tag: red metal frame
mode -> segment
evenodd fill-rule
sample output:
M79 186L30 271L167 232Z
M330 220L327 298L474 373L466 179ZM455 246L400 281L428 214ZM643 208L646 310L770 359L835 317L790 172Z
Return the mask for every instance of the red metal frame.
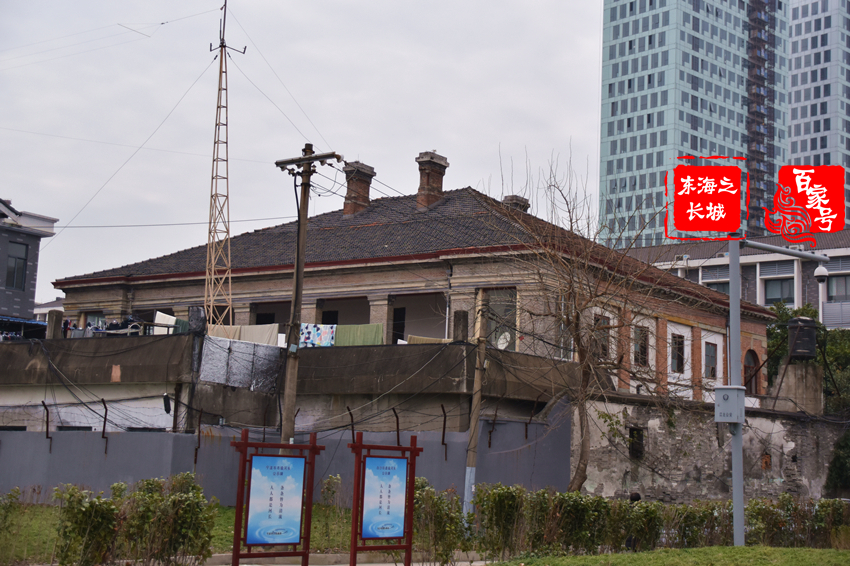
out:
M413 519L413 513L416 457L424 450L417 446L417 438L414 434L410 440L410 446L363 445L363 432L357 432L355 442L347 445L355 455L355 466L354 489L352 505L352 512L350 566L355 566L357 562L357 552L362 551L405 550L404 566L410 566L412 557ZM405 523L403 536L395 538L404 539L404 543L387 545L381 544L366 545L364 540L360 535L363 510L363 494L365 483L365 456L381 456L381 454L372 454L373 450L384 452L400 452L402 457L408 460L408 473L406 487Z
M236 511L233 545L232 566L238 566L241 558L268 558L292 556L300 556L302 566L307 566L309 562L315 458L325 447L316 444L316 433L310 433L309 444L290 444L255 442L249 441L249 430L242 429L241 440L230 443L239 453L240 460L238 477ZM246 484L246 468L250 465L251 457L258 454L264 449L298 451L294 456L306 457L303 499L301 537L300 543L276 545L269 544L259 545L246 545L246 537L247 521L242 521L246 498L246 491L250 488ZM290 547L290 550L263 552L253 552L253 546L277 546ZM247 549L244 553L242 550L243 544ZM254 453L248 454L253 447ZM270 456L274 454L264 454ZM300 546L300 550L295 549Z

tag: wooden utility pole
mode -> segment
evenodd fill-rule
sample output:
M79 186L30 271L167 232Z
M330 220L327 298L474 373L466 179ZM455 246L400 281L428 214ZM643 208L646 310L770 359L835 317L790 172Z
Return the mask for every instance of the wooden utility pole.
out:
M475 476L477 461L477 451L480 428L479 424L481 411L482 397L482 387L485 369L486 353L486 320L484 314L486 307L486 292L482 289L477 290L475 320L476 354L468 441L463 508L464 513L472 511L473 487L475 483Z
M301 184L299 208L297 241L293 280L293 288L291 304L291 313L287 331L287 349L283 392L284 396L281 414L281 443L289 443L294 436L295 426L295 411L298 367L299 363L298 348L300 337L301 313L304 271L306 256L306 242L309 198L311 185L311 178L315 162L324 163L332 158L341 162L343 157L333 152L314 154L312 143L306 143L301 157L287 159L276 161L275 165L293 175L299 175L292 167L300 167Z

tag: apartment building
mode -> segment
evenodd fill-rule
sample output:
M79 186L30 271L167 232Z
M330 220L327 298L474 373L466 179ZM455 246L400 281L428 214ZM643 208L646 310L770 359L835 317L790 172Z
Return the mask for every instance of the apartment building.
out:
M847 32L850 27L850 4L844 0L819 0L814 2L792 2L790 21L790 97L791 101L789 134L790 142L790 163L797 165L840 165L850 169L850 80L850 36ZM845 187L845 208L850 217L850 195ZM850 183L850 174L845 173L845 185Z
M742 219L749 217L747 231L758 236L765 233L763 206L771 205L778 168L788 160L788 62L787 55L789 6L778 0L737 1L605 0L604 7L599 211L601 223L601 242L613 247L662 245L664 234L665 179L683 156L703 157L714 156L745 157L746 161L735 161L749 177L750 197L748 211L742 207ZM687 164L718 164L717 160L695 159ZM668 218L669 235L685 236L673 230L673 217ZM734 164L722 159L719 164Z
M829 328L850 328L850 228L838 232L815 234L816 246L790 244L780 235L751 238L755 241L776 246L785 246L804 251L827 255L830 259L825 265L829 275L826 282L818 283L813 275L818 263L745 247L741 251L741 299L766 307L781 301L791 308L799 308L808 303L818 309L821 321ZM683 278L725 293L729 293L729 278L728 241L673 244L631 251L630 255L676 274Z

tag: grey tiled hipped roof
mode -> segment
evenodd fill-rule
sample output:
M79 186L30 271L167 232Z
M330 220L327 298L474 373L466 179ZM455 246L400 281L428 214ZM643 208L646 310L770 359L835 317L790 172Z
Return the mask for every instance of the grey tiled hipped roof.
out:
M526 241L524 233L516 224L498 212L503 209L500 203L470 188L444 192L444 198L427 210L417 211L416 195L373 199L367 208L354 215L344 216L341 210L318 215L309 219L306 263L313 264L353 262L437 253L449 250L485 248L517 244ZM294 264L297 229L297 221L231 237L231 262L233 270L287 266ZM58 283L92 279L204 273L206 268L206 244L168 255L108 270L62 279Z

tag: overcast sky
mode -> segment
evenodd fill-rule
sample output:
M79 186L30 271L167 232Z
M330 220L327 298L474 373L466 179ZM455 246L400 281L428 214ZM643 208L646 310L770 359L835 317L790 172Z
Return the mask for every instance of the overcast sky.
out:
M337 1L229 0L226 43L247 53L232 52L228 64L231 230L233 235L291 220L295 208L292 179L274 166L275 160L299 155L307 140L319 151L332 150L375 167L372 198L415 193L419 182L415 158L420 151L435 150L451 162L443 185L447 189L471 186L494 197L523 192L527 169L535 174L556 158L564 171L570 158L596 202L598 179L599 101L602 2L526 1ZM58 218L59 235L42 242L36 300L42 303L60 295L50 282L151 258L206 242L218 67L209 43L218 44L220 0L131 0L116 1L1 0L0 9L0 197L12 200L15 208ZM318 183L341 194L312 198L311 214L342 208L344 189L319 176ZM104 228L100 226L194 223L164 227Z

